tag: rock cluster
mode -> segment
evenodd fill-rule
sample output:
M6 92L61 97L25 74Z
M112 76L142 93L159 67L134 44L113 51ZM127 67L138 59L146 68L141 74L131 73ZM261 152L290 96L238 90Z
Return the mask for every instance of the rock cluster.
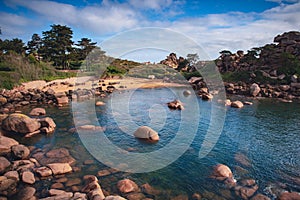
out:
M50 88L46 91L38 89L30 89L26 90L22 87L19 87L12 90L0 90L0 113L10 113L21 107L26 105L47 104L51 104L55 105L60 106L68 105L71 100L76 101L74 100L81 101L86 100L96 96L104 97L108 94L106 93L110 93L114 90L114 86L110 86L106 91L102 91L100 87L93 89L80 89L74 90L76 91L71 90L67 92L56 92ZM40 109L39 110L35 110L29 115L36 116L44 115L44 111Z
M227 193L225 189L221 193L222 198L216 194L205 192L202 194L205 198L212 199L238 199L249 200L247 199L256 200L270 200L272 199L263 194L259 193L259 187L257 183L254 179L248 178L242 178L237 181L233 178L233 174L230 168L223 164L217 164L213 169L212 175L210 177L217 180L218 182L222 182L227 189ZM277 197L278 200L291 199L300 199L300 193L292 192L280 191ZM237 157L237 162L242 161L244 167L250 165L246 156L238 152Z
M263 47L259 48L254 48L246 54L240 50L233 54L231 52L227 51L220 52L221 56L216 60L216 64L221 72L234 71L250 71L263 70L268 76L273 77L278 77L283 74L277 74L277 70L282 62L283 56L287 54L293 55L295 58L300 59L300 32L294 31L290 31L277 36L274 39L274 44L268 44ZM282 79L286 77L281 76Z
M28 116L24 114L18 113L13 113L9 115L2 115L1 124L2 130L10 132L14 132L21 135L25 137L30 137L33 135L40 133L44 133L48 134L54 132L56 125L54 121L50 117L40 118L41 119L35 118L31 118Z

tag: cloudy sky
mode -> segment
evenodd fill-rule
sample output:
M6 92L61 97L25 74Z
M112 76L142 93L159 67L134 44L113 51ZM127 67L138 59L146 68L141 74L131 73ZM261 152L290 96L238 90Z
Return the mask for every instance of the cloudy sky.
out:
M58 24L70 26L74 32L73 39L76 41L83 37L88 37L100 44L108 40L116 35L124 34L124 32L145 27L167 28L170 31L174 31L187 37L199 44L208 55L209 57L214 58L218 57L218 52L224 49L230 50L234 52L240 49L246 51L252 47L263 46L264 44L273 42L273 38L277 35L290 30L300 31L300 0L183 0L102 0L81 0L77 1L69 0L2 0L0 3L0 25L2 32L1 39L22 38L26 43L31 37L33 33L37 33L41 35L43 31L50 30L50 24ZM176 39L170 37L169 43L177 43Z

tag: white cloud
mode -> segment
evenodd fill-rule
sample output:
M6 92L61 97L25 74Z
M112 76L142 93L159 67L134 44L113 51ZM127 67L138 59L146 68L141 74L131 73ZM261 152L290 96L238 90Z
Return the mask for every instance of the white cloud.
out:
M174 21L170 21L168 17L164 18L164 14L168 16L172 13L176 15L180 6L185 1L165 0L147 0L143 1L131 0L127 2L121 3L106 0L97 5L82 7L76 7L69 4L59 3L47 0L9 0L9 4L16 7L22 6L32 10L38 17L38 21L45 24L54 23L58 23L71 26L77 29L84 34L91 35L93 40L98 36L100 37L112 35L122 31L140 27L154 27L169 28L179 32L193 39L202 46L211 58L217 58L219 50L226 49L233 51L241 49L246 51L253 47L262 46L267 43L271 43L276 35L291 30L299 30L300 26L300 3L291 3L297 0L280 1L282 0L272 0L280 3L278 6L260 13L251 13L235 12L219 14L209 14L201 17L189 18L179 18ZM2 29L10 30L12 35L29 30L24 27L30 27L32 22L30 19L17 15L4 13L0 13L0 21ZM159 20L154 20L145 13L150 10L159 15ZM293 4L282 4L288 2ZM32 35L32 31L28 31Z
M161 10L162 8L169 7L174 2L171 0L130 0L129 3L131 5L134 7L138 8L147 9Z
M0 20L2 35L5 37L14 38L24 34L28 31L28 27L32 24L30 20L26 18L15 14L11 14L2 12L0 12Z

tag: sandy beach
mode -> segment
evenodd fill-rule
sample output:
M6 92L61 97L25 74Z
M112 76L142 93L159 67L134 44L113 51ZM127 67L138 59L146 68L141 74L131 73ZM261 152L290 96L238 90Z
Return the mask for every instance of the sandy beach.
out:
M161 79L149 79L139 78L127 77L120 79L106 79L100 80L90 76L83 77L75 77L64 79L60 79L48 82L41 80L33 81L21 84L26 89L39 89L43 91L48 91L46 90L51 89L57 92L66 92L70 90L83 89L90 89L102 86L102 90L106 90L107 86L112 85L119 90L130 90L140 88L148 88L171 87L184 87L188 85L188 81L186 84L170 82L166 82Z

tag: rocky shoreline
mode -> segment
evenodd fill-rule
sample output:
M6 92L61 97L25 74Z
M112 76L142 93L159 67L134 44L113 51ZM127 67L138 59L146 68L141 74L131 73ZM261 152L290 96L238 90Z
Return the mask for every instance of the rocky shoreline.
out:
M2 129L0 139L0 200L15 199L43 199L47 200L64 199L123 200L121 199L137 200L162 199L160 195L164 192L154 188L147 183L139 185L125 176L121 176L115 185L117 190L113 192L102 188L99 179L108 175L118 173L118 171L111 169L100 169L97 174L90 174L74 178L66 178L70 174L80 172L80 167L76 166L76 161L72 156L68 149L64 148L48 149L50 148L41 149L30 146L25 146L9 136L8 132L12 132L20 134L24 137L33 137L37 134L51 134L55 129L55 122L49 117L45 117L47 111L42 108L35 108L30 113L31 117L21 114L18 110L27 105L39 105L50 104L58 106L68 105L70 101L79 100L79 101L89 99L95 96L100 98L108 95L116 89L114 84L107 84L114 87L106 87L105 90L99 88L70 90L63 92L56 92L50 88L38 89L25 89L21 87L10 91L2 90L0 94L0 104L1 108L0 123ZM267 200L271 198L259 193L259 187L257 182L251 178L238 180L235 180L230 168L225 165L218 165L213 168L213 172L210 181L215 181L222 185L225 189L219 194L207 192L201 194L197 192L190 196L184 194L171 197L172 200L205 199L238 199ZM233 84L229 83L225 83L225 88L228 93L255 97L264 97L281 98L281 95L273 96L276 89L262 86L263 85L250 85L239 83ZM189 81L204 101L213 98L213 94L211 94L205 86L202 80L198 78L193 78ZM280 200L300 198L299 193L285 191L282 187L278 186L276 193L276 198ZM241 154L234 158L245 168L250 165L248 158ZM289 100L289 92L293 92L295 85L291 86L287 89L282 91L285 99ZM86 125L81 129L90 130L96 130L101 127ZM226 102L233 107L240 107L239 102ZM51 179L51 184L46 189L42 186L44 182L49 182ZM70 129L68 133L72 134L76 133L76 129ZM94 163L92 160L88 160L84 164ZM13 125L21 122L22 126ZM65 81L58 84L65 85ZM245 170L241 166L238 170ZM41 187L35 188L36 184ZM273 95L266 95L267 92ZM99 103L100 107L104 103Z

